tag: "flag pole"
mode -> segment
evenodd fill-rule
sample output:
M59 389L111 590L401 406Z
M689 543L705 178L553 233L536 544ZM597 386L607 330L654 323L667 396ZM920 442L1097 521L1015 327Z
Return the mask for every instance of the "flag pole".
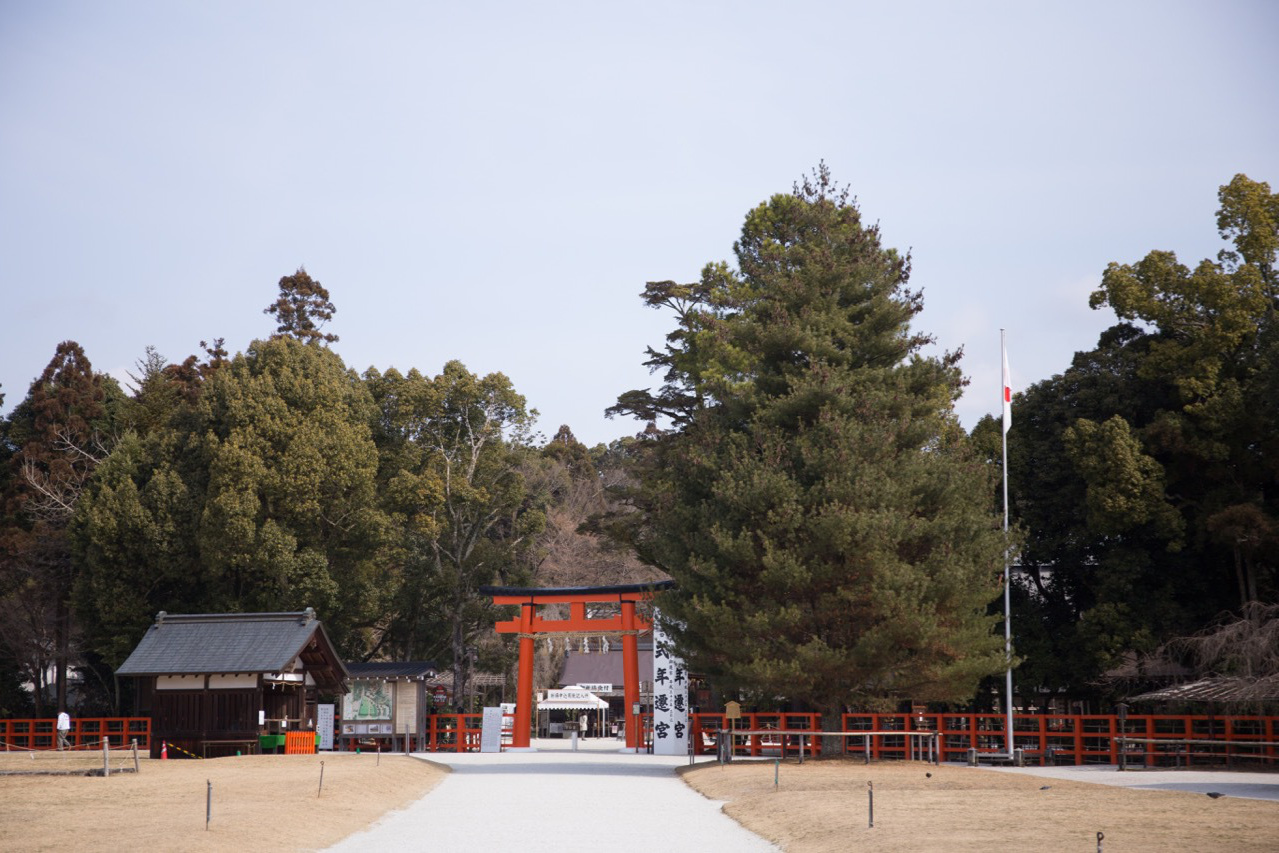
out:
M1004 572L1005 645L1006 659L1006 748L1009 761L1013 760L1014 746L1012 655L1011 630L1010 567L1009 551L1006 545ZM1001 329L1002 378L1001 384L1003 480L1004 528L1006 540L1009 529L1008 469L1007 433L1011 423L1011 379L1007 359L1005 330Z

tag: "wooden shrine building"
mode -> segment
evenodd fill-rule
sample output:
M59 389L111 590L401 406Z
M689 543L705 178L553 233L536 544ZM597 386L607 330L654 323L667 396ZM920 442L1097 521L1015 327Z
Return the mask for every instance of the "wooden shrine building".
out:
M349 674L312 608L300 612L272 613L173 615L161 612L116 675L136 679L135 715L152 717L152 757L158 757L162 742L199 757L255 751L261 739L299 730L314 730L319 697L341 697L346 691Z

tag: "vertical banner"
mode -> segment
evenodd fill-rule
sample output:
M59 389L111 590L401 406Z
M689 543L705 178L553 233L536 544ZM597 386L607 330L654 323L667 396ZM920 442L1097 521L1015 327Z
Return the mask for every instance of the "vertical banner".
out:
M318 749L323 750L332 750L334 746L334 738L335 706L331 704L318 704L316 714L316 730L319 735Z
M675 653L661 626L659 615L655 612L653 622L653 735L654 755L687 755L689 739L688 710L688 681L683 661Z

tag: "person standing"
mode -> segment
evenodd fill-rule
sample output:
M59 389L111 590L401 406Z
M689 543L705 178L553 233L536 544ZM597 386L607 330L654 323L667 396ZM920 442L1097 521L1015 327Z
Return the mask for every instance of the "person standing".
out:
M57 735L57 748L61 750L70 748L68 734L71 727L71 722L69 714L64 710L58 714L56 723Z

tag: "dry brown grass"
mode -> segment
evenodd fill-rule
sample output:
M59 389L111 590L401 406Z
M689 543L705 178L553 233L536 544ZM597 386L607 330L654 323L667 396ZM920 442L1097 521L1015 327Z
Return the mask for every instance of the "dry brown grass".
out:
M868 765L844 760L782 764L778 789L774 791L774 765L772 761L701 766L681 771L686 782L710 799L727 801L723 810L745 826L791 853L826 851L1015 851L1096 850L1096 832L1105 832L1105 851L1219 851L1271 853L1279 849L1279 803L1231 798L1212 799L1202 794L1137 790L1003 773L982 769L899 762ZM867 781L874 782L874 828L868 828Z
M376 756L345 753L301 756L250 756L203 760L141 761L141 773L114 775L109 778L50 776L0 776L0 849L7 851L49 851L58 850L131 851L143 849L174 851L232 850L312 850L328 846L376 821L386 811L401 808L422 796L443 778L447 768L402 756ZM0 769L30 769L36 762L26 756L0 756ZM206 782L212 782L212 820L205 831ZM321 760L324 764L323 791L318 797Z

